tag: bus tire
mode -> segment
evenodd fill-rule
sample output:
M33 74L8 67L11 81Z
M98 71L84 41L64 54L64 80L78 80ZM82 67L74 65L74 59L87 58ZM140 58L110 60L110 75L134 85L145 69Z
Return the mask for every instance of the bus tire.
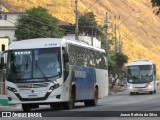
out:
M134 93L135 92L130 92L130 95L133 95Z
M70 101L64 103L64 108L68 110L73 108L75 105L75 90L73 89L71 96Z
M90 101L91 106L96 106L98 103L98 90L99 89L95 88L94 99Z
M53 104L51 103L50 105L51 109L59 109L61 107L59 103L55 103Z
M85 108L86 107L92 106L91 105L91 101L89 100L88 100L84 101Z
M154 93L156 93L156 90L154 90Z
M149 91L149 94L153 94L153 91Z
M22 104L22 108L24 112L30 112L31 110L31 106L28 104Z

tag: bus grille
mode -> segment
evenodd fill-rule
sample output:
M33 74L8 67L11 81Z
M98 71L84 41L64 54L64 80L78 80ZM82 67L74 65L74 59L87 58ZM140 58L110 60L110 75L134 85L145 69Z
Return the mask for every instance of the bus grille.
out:
M27 83L25 84L16 84L18 88L38 88L47 87L49 83L28 83L30 84Z
M134 87L137 88L147 88L145 87Z

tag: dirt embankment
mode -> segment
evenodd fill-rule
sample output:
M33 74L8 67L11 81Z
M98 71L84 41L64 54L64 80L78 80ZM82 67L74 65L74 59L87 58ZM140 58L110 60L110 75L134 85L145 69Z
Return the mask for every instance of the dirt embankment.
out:
M125 91L127 88L128 87L115 85L113 88L109 87L109 95L116 94L116 93Z

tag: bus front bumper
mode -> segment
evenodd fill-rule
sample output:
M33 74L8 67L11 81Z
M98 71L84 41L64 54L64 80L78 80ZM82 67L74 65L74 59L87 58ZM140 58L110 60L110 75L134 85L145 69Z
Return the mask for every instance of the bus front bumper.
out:
M34 93L36 94L26 93L14 93L8 90L7 91L9 104L23 104L38 103L36 104L41 103L52 103L63 102L67 101L63 94L62 93L60 88L57 89L53 92L49 92L45 91Z
M154 91L154 88L152 87L146 87L142 88L138 87L129 87L128 90L129 88L129 92L134 92L143 93L147 93L151 91Z

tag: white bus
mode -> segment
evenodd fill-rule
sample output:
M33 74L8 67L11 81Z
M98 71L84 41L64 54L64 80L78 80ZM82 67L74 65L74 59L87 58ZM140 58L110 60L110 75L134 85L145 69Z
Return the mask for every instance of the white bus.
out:
M156 65L150 60L137 60L132 62L127 65L127 76L128 88L131 96L132 95L138 93L149 93L151 94L156 93L157 86L156 79L157 79L156 76Z
M36 39L32 39L14 42L10 44L8 52L7 73L7 78L6 83L7 93L8 99L10 104L22 104L23 111L31 111L32 108L38 108L42 104L50 104L51 108L62 107L66 109L70 109L74 107L74 102L84 102L86 106L93 106L97 105L98 98L101 98L108 95L108 79L107 60L105 50L97 48L90 46L85 43L73 40L69 40L62 38L40 38Z

